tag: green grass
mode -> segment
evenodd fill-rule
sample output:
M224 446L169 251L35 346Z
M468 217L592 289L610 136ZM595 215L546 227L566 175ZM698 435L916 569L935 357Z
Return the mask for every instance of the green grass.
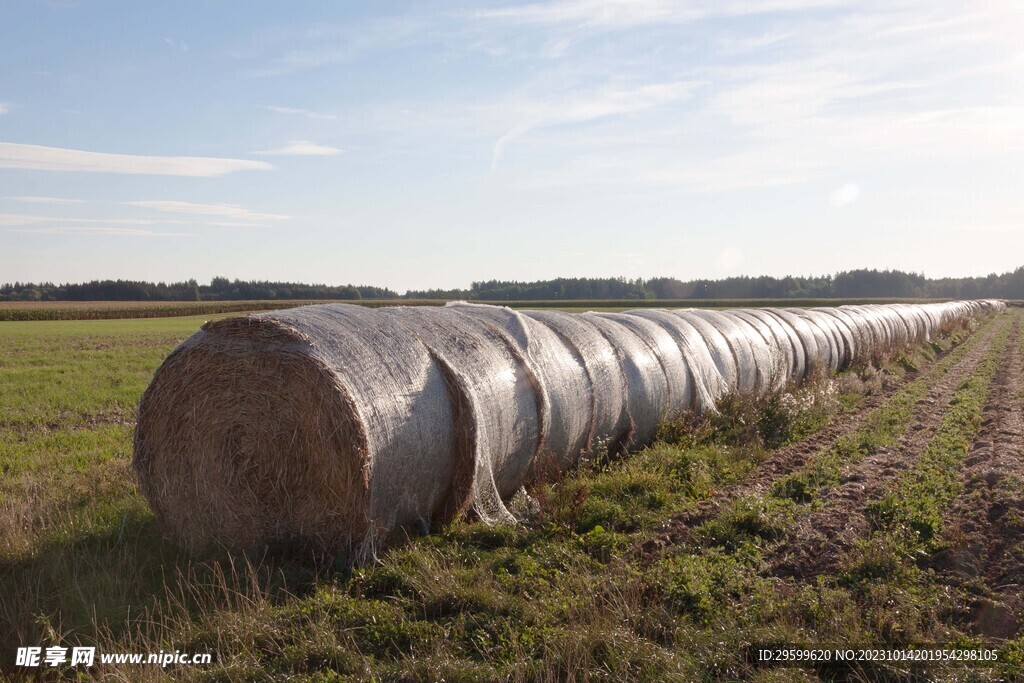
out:
M30 427L34 429L64 430L94 422L127 421L157 365L174 346L199 328L204 317L147 320L40 322L0 322L0 387L0 427Z
M1009 328L998 335L992 347L973 374L960 385L938 429L913 467L900 477L892 491L870 505L868 511L878 526L885 527L901 526L913 531L923 544L936 537L942 526L942 514L960 492L958 469L961 461L967 454L980 426L985 400L991 383L1007 346Z
M313 304L342 303L372 307L403 305L442 306L447 301L436 299L368 299L364 300L256 300L177 302L173 301L109 301L87 302L60 301L42 302L0 302L0 321L28 321L151 318L273 310ZM846 299L697 299L657 300L651 299L478 301L474 302L521 308L559 309L573 311L600 310L624 310L641 307L678 308L687 307L705 308L838 306L846 304L897 303L924 303L943 299L850 298Z
M218 664L194 669L124 669L124 679L175 677L199 680L570 680L800 680L808 672L755 670L741 656L747 643L769 641L882 643L915 637L967 638L943 619L943 597L927 573L909 559L901 539L880 534L866 540L839 573L808 584L769 575L765 561L804 506L786 496L750 495L724 507L675 544L653 553L643 550L673 516L687 513L727 485L744 480L775 447L804 438L862 399L863 382L835 382L851 388L842 400L810 401L814 388L798 391L786 412L774 403L733 405L711 420L664 425L659 443L633 456L587 464L556 482L533 487L541 511L535 524L493 528L463 521L440 533L416 539L385 554L379 564L352 571L299 564L282 557L249 558L216 554L189 559L162 541L130 472L132 410L163 355L202 324L202 317L145 320L0 323L0 614L0 644L98 644L102 651L174 650L218 653ZM977 334L932 366L927 347L907 357L925 369L912 386L928 385L978 341ZM862 439L891 437L920 388L878 409L898 412L898 419L872 419ZM0 654L0 678L14 653L9 647Z
M798 471L777 480L771 491L774 496L802 503L812 503L822 489L837 485L843 467L884 447L893 445L914 416L917 402L955 366L982 337L983 330L969 338L928 369L924 374L902 388L888 401L868 414L862 427L838 439L823 452L818 454ZM900 354L893 364L907 372L908 365L916 369L917 365L933 360L936 349L929 345L922 345L912 354ZM990 321L987 326L994 325L996 321Z

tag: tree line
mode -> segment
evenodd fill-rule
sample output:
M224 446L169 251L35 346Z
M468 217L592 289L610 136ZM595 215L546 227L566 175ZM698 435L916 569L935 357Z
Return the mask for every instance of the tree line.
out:
M171 283L122 280L96 280L80 284L28 283L17 282L0 286L0 301L218 301L251 300L339 299L346 300L399 298L398 293L389 289L370 286L310 284L281 282L232 280L222 277L214 277L208 285L201 285L195 279Z
M193 280L172 283L119 280L97 280L80 284L28 283L15 282L0 286L0 301L182 301L362 299L424 299L502 301L534 300L539 301L618 299L625 300L656 299L916 298L968 299L973 298L1024 299L1024 266L1010 272L977 277L931 279L921 274L892 270L856 270L821 276L751 277L745 276L684 281L674 278L631 279L621 278L566 278L529 282L493 280L472 283L469 289L429 290L411 290L402 295L388 288L352 284L341 286L252 280L248 281L215 277L205 286Z

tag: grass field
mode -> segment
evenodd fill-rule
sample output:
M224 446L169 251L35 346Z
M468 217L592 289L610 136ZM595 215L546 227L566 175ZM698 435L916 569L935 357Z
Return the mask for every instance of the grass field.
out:
M211 555L189 559L161 540L130 469L134 406L161 359L210 315L122 320L0 322L0 676L26 672L13 666L16 646L93 645L101 652L212 652L214 664L191 666L104 665L87 673L122 680L510 680L983 680L1024 678L1024 640L1020 636L1024 578L1024 360L1023 311L1013 309L973 330L915 348L877 368L864 366L759 403L726 399L717 417L665 424L655 445L628 458L587 464L558 481L531 488L540 510L523 526L491 528L467 521L391 550L375 565L350 572L343 567L315 567L288 558ZM918 643L997 648L1000 660L991 666L932 663L865 662L849 667L776 668L753 664L745 655L750 645L771 642L873 646ZM56 668L45 676L86 675L85 669Z
M276 300L270 301L137 302L102 301L98 302L0 302L0 321L25 321L147 318L199 315L280 309L309 304L330 303L326 300ZM767 306L792 307L834 306L846 304L889 303L921 303L938 300L909 299L692 299L688 300L584 300L562 301L483 301L476 302L520 308L553 308L576 311L595 310L624 310L641 307L668 307L729 308ZM339 302L374 307L402 305L444 305L444 300L428 299L379 299L358 301L348 300Z

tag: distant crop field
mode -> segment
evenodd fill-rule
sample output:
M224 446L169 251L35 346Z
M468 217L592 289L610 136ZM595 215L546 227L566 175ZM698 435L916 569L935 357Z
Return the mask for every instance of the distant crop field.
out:
M1014 309L972 330L924 344L877 367L858 367L764 403L724 400L716 417L663 424L658 442L636 455L584 465L558 481L530 486L538 509L523 525L490 527L469 521L395 547L372 566L354 570L271 555L248 557L218 552L190 558L163 540L130 468L136 403L163 357L211 316L0 323L0 679L12 669L15 645L96 646L99 652L212 652L213 665L156 667L106 664L100 673L122 680L688 680L839 680L827 663L799 671L753 664L748 646L765 641L898 648L910 643L942 643L997 652L998 661L982 664L862 662L851 680L1019 680L1024 673L1020 586L1024 584L1024 422L1024 311Z
M404 305L426 306L442 306L446 301L431 299L381 299L377 300L315 300L152 302L120 301L84 302L57 301L47 302L0 302L0 321L116 319L169 317L223 313L240 313L290 308L298 306L329 303L344 303L373 307ZM699 308L780 307L808 307L874 303L924 302L939 301L935 299L691 299L687 300L588 300L532 301L476 301L515 308L554 309L571 311L602 310L624 310L646 307L671 308L695 307Z

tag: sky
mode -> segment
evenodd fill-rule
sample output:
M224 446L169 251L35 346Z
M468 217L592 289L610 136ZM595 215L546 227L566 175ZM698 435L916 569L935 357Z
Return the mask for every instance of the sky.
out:
M171 281L218 276L412 289L465 287L477 280L599 276L703 278L736 275L812 275L856 268L897 268L938 276L984 275L1024 264L1024 2L887 0L555 0L551 2L154 2L0 0L0 280L69 282L113 278Z

